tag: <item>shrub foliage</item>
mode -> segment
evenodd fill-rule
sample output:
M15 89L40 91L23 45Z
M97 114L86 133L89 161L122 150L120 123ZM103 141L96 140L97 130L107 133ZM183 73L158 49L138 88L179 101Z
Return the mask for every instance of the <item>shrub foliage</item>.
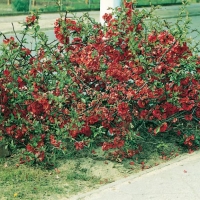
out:
M191 152L199 146L200 134L199 130L200 108L200 59L197 54L197 46L193 45L186 36L188 31L189 19L183 23L179 20L174 24L170 24L153 15L154 7L149 11L136 9L132 3L124 2L124 7L113 10L111 14L104 14L105 25L101 25L85 14L81 17L72 19L65 16L56 20L54 30L57 40L52 42L40 29L38 22L39 17L36 13L28 16L24 25L25 29L21 32L22 40L17 37L4 38L1 48L0 71L0 139L6 141L12 149L19 149L23 155L20 162L41 163L50 164L61 153L68 153L72 147L77 150L88 148L94 149L101 146L103 151L110 151L113 157L130 158L139 153L148 141L148 137L175 137L180 145L185 145ZM27 35L35 39L35 44L28 48Z
M12 4L15 10L21 12L19 11L24 11L25 12L29 11L29 0L12 0Z

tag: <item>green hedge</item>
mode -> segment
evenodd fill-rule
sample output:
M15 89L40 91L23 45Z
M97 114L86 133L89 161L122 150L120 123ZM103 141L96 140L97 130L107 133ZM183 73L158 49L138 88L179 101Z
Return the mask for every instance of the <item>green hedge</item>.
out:
M19 11L25 11L25 12L29 11L29 0L13 0L12 3L12 4L14 8L14 10Z

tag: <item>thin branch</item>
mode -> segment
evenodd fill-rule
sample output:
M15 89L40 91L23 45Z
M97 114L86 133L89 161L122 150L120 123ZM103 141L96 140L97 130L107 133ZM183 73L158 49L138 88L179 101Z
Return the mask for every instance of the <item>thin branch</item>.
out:
M13 31L14 33L16 38L20 44L20 47L24 47L25 49L25 47L22 42L22 41L24 38L26 34L24 33L22 37L22 40L19 39L16 33L13 22L12 24Z

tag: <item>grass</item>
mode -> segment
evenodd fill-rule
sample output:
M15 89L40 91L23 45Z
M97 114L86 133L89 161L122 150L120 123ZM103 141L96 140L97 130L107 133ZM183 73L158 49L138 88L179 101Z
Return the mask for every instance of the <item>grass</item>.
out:
M1 199L13 199L14 196L16 200L17 199L27 199L31 200L46 199L58 199L62 197L68 197L74 194L76 194L81 190L87 190L87 188L91 187L100 183L100 179L89 174L86 169L77 169L77 165L78 161L73 161L67 160L67 163L61 165L63 170L58 171L57 169L50 171L38 168L36 168L24 165L18 165L15 158L9 158L1 161L0 168L0 187Z
M186 151L182 148L178 147L174 144L173 139L169 141L167 140L158 142L157 145L153 144L153 140L149 139L148 143L146 143L145 148L139 155L135 155L132 159L127 159L122 162L119 160L106 158L100 148L95 155L86 150L80 152L62 159L57 162L57 168L50 170L42 169L38 166L32 167L34 166L22 165L18 164L19 156L15 155L7 158L2 158L0 161L0 188L1 200L19 199L26 200L32 200L45 199L52 200L72 197L72 196L98 188L101 186L119 179L141 171L141 170L148 169L175 157ZM142 161L146 164L141 165Z

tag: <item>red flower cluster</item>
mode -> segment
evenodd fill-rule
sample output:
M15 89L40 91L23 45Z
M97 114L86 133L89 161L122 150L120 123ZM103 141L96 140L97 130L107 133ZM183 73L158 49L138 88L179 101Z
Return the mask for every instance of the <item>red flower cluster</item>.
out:
M185 140L184 143L187 147L188 146L189 149L191 149L193 145L193 141L195 140L195 136L193 135L189 136L185 136Z
M115 137L113 142L109 143L110 142L104 142L102 146L102 150L105 151L111 149L120 148L124 146L125 141L121 139L121 138L117 136L118 137Z
M85 144L85 142L81 141L80 142L76 142L74 143L76 150L80 150L84 148Z
M37 16L35 15L30 15L32 16L27 16L26 18L26 22L27 26L30 26L34 24L37 18Z
M84 23L88 15L76 20L65 18L56 20L54 31L58 41L48 45L38 41L38 47L36 52L27 48L22 44L15 42L14 38L5 39L1 56L2 64L0 83L0 137L12 138L16 145L22 144L26 146L27 156L25 160L37 159L37 161L49 161L46 157L55 155L59 150L64 151L63 147L65 143L73 142L75 149L80 150L87 146L101 146L103 150L116 149L113 153L113 157L130 158L143 149L134 138L140 138L134 133L148 133L152 135L175 133L184 140L184 144L189 147L193 147L198 137L187 136L188 132L185 132L185 124L199 128L200 108L200 83L199 79L200 67L200 58L192 53L187 43L172 30L165 27L151 28L144 24L147 15L133 8L133 4L125 1L124 6L114 13L104 15L105 26L96 23L90 18ZM38 17L34 15L26 18L26 27L35 23ZM138 146L137 150L131 150L133 146Z
M5 39L4 38L3 43L7 45L7 44L14 43L14 39L15 41L14 37L11 36L9 39Z
M54 146L58 148L60 147L61 143L61 142L56 140L54 135L50 135L50 143Z
M103 32L101 26L93 25L96 34L93 36L87 35L84 31L84 37L88 37L86 41L82 36L83 29L79 29L75 35L70 47L66 49L70 56L70 60L73 65L77 76L72 79L84 89L80 90L88 95L98 99L97 105L91 104L92 110L83 114L83 109L77 109L79 114L83 115L82 120L84 124L82 129L78 128L69 131L72 137L76 138L81 134L92 137L90 126L94 125L98 127L101 123L114 137L113 142L104 142L102 147L104 151L112 148L121 148L124 144L124 136L128 131L130 122L134 119L145 120L157 120L161 125L157 127L146 127L155 134L172 130L171 126L173 126L180 121L174 118L168 122L164 121L183 111L190 112L194 109L196 110L195 114L199 117L199 100L198 96L199 92L199 81L194 78L192 84L190 78L191 74L187 73L180 83L171 79L172 73L177 73L183 70L181 62L192 55L186 42L181 43L174 35L167 30L155 31L149 32L145 41L142 20L138 23L133 24L132 17L137 15L139 11L134 10L132 4L125 1L124 5L126 13L126 18L119 24L117 18L113 19L113 14L105 14L103 18L107 24ZM56 22L55 32L59 41L63 43L63 36L60 25L65 21L61 20ZM189 113L184 115L184 119L191 120L193 114ZM130 47L132 43L139 49L133 53ZM138 58L142 55L146 63L155 63L145 65ZM130 40L131 35L134 31L134 41ZM172 98L176 98L177 102L167 101ZM81 107L87 110L87 103L83 106L81 102ZM70 23L66 21L63 27L67 27ZM102 92L96 96L96 91ZM84 82L83 86L79 80ZM159 85L154 84L159 81ZM90 90L84 86L89 86ZM80 149L85 145L80 145ZM75 22L72 23L79 27ZM185 95L186 91L190 93Z
M59 42L63 44L67 44L69 43L69 39L70 33L75 31L75 32L79 33L81 29L81 27L77 25L76 21L74 20L72 20L68 18L64 20L63 21L60 17L59 19L57 19L54 25L55 25L54 27L54 31L55 35Z
M38 100L37 100L33 102L29 105L28 104L27 110L31 113L37 116L41 115L45 113L50 110L50 105L47 99L40 99Z
M128 115L129 113L129 107L127 103L125 102L123 102L119 104L118 107L118 114L122 117L124 117Z
M105 13L103 16L103 18L106 23L111 22L109 21L113 18L111 13L107 14L109 13Z

